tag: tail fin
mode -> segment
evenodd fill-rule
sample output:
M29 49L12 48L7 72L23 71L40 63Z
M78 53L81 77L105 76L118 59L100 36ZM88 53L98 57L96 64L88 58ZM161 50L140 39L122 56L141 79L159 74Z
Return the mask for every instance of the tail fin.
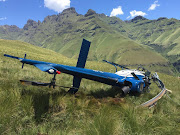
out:
M83 68L85 67L86 62L90 46L91 42L88 41L84 39L83 40L81 48L79 55L79 56L76 67ZM80 85L81 81L82 78L80 77L74 76L73 81L73 87L76 87L77 89L70 88L68 92L73 93L71 94L75 94L77 92Z

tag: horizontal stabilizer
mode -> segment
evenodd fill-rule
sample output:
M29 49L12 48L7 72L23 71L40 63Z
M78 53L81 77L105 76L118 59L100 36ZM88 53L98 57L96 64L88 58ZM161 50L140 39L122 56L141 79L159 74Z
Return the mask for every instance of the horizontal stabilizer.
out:
M47 72L51 74L52 74L56 71L58 70L53 67L49 65L45 64L34 64L34 66L38 68L42 71ZM48 72L51 70L52 70L52 72ZM54 70L54 71L53 72L53 70Z

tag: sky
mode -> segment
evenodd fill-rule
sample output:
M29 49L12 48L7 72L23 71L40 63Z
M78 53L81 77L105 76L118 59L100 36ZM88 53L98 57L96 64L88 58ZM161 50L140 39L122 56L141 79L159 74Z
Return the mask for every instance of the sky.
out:
M123 20L128 20L134 18L134 17L139 15L143 16L148 19L157 19L160 17L175 18L180 20L180 0L0 0L0 25L16 25L21 28L25 25L28 19L31 19L36 21L40 20L42 22L46 16L51 15L57 14L61 13L64 9L71 7L73 7L76 9L77 13L84 15L89 10L87 9L92 9L98 13L103 13L108 16L113 17L111 16L115 16Z

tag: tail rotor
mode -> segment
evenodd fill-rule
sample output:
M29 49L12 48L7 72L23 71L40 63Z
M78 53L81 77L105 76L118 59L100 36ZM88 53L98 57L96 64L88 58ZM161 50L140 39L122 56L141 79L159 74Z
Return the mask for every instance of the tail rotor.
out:
M22 70L24 66L24 62L21 63L23 63L22 66ZM24 59L26 59L26 53L24 56Z

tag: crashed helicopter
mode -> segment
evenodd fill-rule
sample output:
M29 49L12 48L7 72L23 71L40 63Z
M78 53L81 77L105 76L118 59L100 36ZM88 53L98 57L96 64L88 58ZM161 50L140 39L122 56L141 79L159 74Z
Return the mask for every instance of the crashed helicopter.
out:
M9 54L4 54L4 56L16 59L23 63L22 66L23 69L25 63L26 64L32 65L38 68L42 71L47 72L50 74L53 74L53 77L49 83L36 82L34 81L20 80L20 82L24 84L28 84L36 86L47 86L55 88L57 86L55 82L56 82L56 75L62 73L60 72L67 74L72 75L74 76L73 81L73 86L71 87L60 86L60 87L69 88L68 92L74 94L78 91L82 78L88 79L91 80L110 85L114 87L119 87L125 95L126 94L130 92L137 92L141 93L149 89L149 87L151 84L151 80L152 80L157 83L159 88L162 90L157 96L143 104L140 105L144 106L148 106L149 107L153 105L165 94L167 90L164 85L162 81L158 77L157 73L151 74L151 72L146 69L142 67L138 67L137 69L130 69L124 66L111 62L104 60L103 61L115 66L116 70L116 72L112 73L100 71L89 69L84 68L86 63L87 58L91 42L87 41L88 40L83 39L76 67L58 64L47 62L40 61L28 59L26 59L26 53L23 59L15 56L7 55ZM117 67L119 67L123 70L117 71Z

